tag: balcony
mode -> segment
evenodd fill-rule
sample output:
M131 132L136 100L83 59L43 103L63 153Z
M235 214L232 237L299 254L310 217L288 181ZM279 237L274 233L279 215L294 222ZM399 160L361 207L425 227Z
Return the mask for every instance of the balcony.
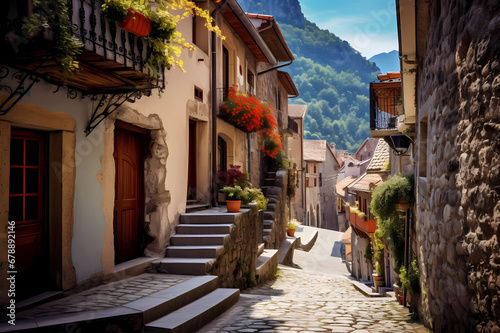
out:
M377 228L375 220L367 220L365 216L365 218L360 217L358 214L348 207L347 206L345 211L349 213L347 215L351 224L367 234L371 234L374 233Z
M402 114L401 95L401 82L399 81L393 82L391 79L391 82L378 82L370 83L370 122L371 136L374 138L379 138L398 133L397 128L397 119L400 114Z
M299 127L297 123L295 122L293 118L289 117L288 118L288 130L297 134L299 133Z
M69 15L76 28L73 32L73 36L79 39L84 45L84 50L77 58L80 70L76 75L69 76L62 73L62 67L55 60L58 51L54 48L53 35L48 28L41 38L25 38L19 31L22 18L32 11L31 0L19 1L9 0L6 4L7 8L2 15L1 29L4 36L9 36L13 38L3 38L0 44L2 51L0 57L0 63L40 78L57 85L64 85L88 95L107 94L120 94L157 88L164 89L164 68L158 68L159 78L153 78L153 74L143 65L150 53L150 48L147 41L121 29L114 23L109 22L104 16L101 11L103 0L69 0L70 6Z

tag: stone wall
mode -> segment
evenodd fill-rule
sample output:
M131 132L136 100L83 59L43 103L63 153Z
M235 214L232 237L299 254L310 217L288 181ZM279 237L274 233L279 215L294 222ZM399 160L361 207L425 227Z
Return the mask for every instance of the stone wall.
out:
M258 234L259 212L256 205L250 208L245 213L236 215L234 226L231 230L229 239L224 242L224 252L219 255L214 263L207 273L213 275L219 276L219 286L226 288L238 288L243 289L256 285L256 264L258 248Z
M267 239L266 248L273 249L279 249L279 248L286 237L286 229L289 219L289 214L288 197L286 191L288 177L287 176L287 171L283 170L278 170L276 173L276 179L275 186L267 190L266 196L269 200L268 211L264 212L264 220L271 219L274 221L272 225L272 230ZM274 205L274 211L270 211L270 205Z
M500 215L500 114L499 109L500 87L500 3L496 1L474 1L444 0L430 3L426 51L422 60L418 83L418 119L423 122L417 124L418 142L417 150L419 170L416 227L422 291L419 312L426 322L436 332L448 331L459 332L498 332L500 319L500 247L498 243ZM422 130L427 125L427 139Z

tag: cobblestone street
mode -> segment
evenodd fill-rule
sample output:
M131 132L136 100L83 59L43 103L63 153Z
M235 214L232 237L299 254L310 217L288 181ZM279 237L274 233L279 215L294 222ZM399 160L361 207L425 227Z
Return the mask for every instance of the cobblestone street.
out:
M265 333L278 332L301 333L324 332L427 332L422 323L411 321L408 310L397 303L394 298L370 298L366 297L353 287L348 278L344 276L330 276L281 266L278 279L261 287L250 290L241 295L241 300L236 306L199 331L201 333L251 333L256 332Z

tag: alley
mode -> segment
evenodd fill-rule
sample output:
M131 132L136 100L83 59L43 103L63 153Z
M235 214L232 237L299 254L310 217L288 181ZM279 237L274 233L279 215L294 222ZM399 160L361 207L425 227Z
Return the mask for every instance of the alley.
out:
M199 331L199 333L250 333L293 332L298 333L323 332L428 332L421 323L411 321L408 309L401 306L392 298L372 298L366 297L352 286L347 273L342 272L341 259L335 256L335 244L332 240L339 239L341 233L321 230L318 241L310 252L296 251L295 262L299 268L280 266L277 280L268 283L263 286L243 292L239 302L231 309Z

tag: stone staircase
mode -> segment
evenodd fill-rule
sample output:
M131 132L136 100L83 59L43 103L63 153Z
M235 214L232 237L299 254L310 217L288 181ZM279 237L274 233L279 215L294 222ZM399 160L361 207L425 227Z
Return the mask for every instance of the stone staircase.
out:
M264 181L264 185L260 186L264 194L269 201L267 207L266 211L264 212L263 231L263 240L264 244L268 244L269 235L271 234L274 221L274 215L280 199L281 187L276 186L276 172L268 172Z
M178 274L203 275L207 273L217 257L224 249L224 242L229 236L231 229L235 227L235 222L236 214L224 213L208 210L181 214L180 223L176 228L176 234L170 238L171 245L167 247L166 256L156 267L160 272Z

